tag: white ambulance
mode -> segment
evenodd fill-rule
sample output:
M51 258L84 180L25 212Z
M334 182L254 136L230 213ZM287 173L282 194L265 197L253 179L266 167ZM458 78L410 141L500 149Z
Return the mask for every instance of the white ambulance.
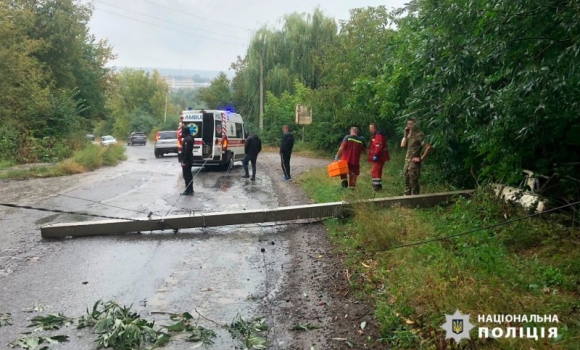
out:
M188 110L182 112L180 118L181 124L190 128L191 134L194 139L193 160L193 166L215 166L226 171L236 161L242 161L245 154L245 140L247 135L241 115L223 110ZM179 128L178 133L178 148L181 153L182 141L181 131Z

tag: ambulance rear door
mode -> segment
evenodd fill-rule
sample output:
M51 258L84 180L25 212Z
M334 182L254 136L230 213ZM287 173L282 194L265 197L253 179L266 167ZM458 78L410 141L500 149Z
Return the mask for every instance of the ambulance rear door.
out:
M202 157L202 134L203 118L203 114L198 112L188 111L183 114L183 125L189 127L192 137L194 141L193 153L194 157Z

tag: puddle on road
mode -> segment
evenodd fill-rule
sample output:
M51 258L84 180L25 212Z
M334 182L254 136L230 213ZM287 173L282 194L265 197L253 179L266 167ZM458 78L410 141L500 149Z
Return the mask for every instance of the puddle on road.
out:
M210 188L217 189L221 189L222 191L226 191L232 187L235 183L233 177L230 175L225 175L227 176L222 176L217 178L215 184Z

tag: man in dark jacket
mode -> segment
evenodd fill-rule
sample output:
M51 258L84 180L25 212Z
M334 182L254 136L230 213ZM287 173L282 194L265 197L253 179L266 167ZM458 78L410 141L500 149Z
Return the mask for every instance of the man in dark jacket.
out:
M281 160L281 164L284 175L283 180L286 181L291 180L290 167L290 160L294 143L294 138L293 134L289 130L288 124L282 127L283 134L280 149Z
M248 164L250 161L252 165L252 172L251 181L255 181L256 169L257 155L261 152L262 148L262 143L259 137L250 131L249 136L246 140L245 145L245 156L243 160L243 165L245 173L244 178L248 178L250 177L249 173Z
M193 185L193 177L192 173L193 159L193 147L194 141L191 135L189 127L185 126L182 129L182 137L183 141L182 145L181 162L183 178L186 186L185 190L182 195L192 196L194 194Z

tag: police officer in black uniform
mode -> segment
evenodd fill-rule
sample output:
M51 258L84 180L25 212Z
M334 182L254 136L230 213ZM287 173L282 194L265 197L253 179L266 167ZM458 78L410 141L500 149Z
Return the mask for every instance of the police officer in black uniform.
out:
M193 196L194 192L193 187L193 177L192 173L193 159L193 147L194 141L191 135L190 128L187 126L182 126L182 135L183 143L181 157L181 162L183 178L186 186L185 190L181 195L188 196Z
M245 156L243 160L243 166L245 174L242 178L250 178L251 181L255 181L256 169L257 155L261 152L262 148L262 143L259 137L252 132L250 132L248 137L245 143ZM252 167L252 174L251 179L249 174L248 163L251 163Z
M294 138L293 134L289 130L289 126L285 124L282 128L283 134L280 148L281 164L282 169L284 174L283 180L287 181L291 180L290 167L290 160L294 144Z

